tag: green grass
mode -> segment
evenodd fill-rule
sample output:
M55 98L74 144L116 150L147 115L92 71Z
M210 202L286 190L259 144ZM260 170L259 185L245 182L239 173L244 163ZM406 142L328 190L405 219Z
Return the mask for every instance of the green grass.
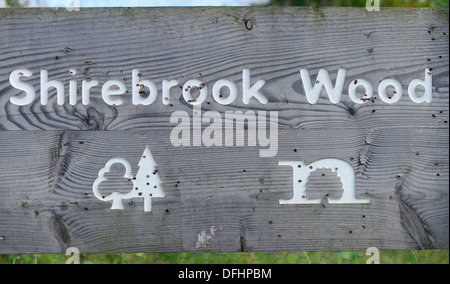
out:
M370 256L366 256L364 252L352 252L295 252L253 253L127 253L105 254L80 254L80 264L365 264ZM430 251L409 250L405 251L380 251L380 264L449 264L449 250L434 250ZM0 264L64 264L69 257L62 254L43 254L39 255L0 255Z

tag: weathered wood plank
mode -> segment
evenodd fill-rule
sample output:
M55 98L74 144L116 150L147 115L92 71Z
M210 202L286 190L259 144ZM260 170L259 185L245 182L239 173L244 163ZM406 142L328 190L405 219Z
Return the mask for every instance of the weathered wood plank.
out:
M67 247L75 246L83 252L202 251L260 251L363 250L374 246L380 249L428 249L449 247L449 145L448 122L449 114L448 9L389 9L369 13L365 9L267 8L172 8L168 9L87 9L73 14L63 10L0 10L0 213L0 253L39 253L64 252ZM170 119L175 111L184 111L193 121L196 110L182 97L183 85L188 79L199 79L210 91L218 79L232 80L238 88L238 99L229 106L218 105L209 94L201 112L212 111L224 117L226 111L272 111L278 113L278 150L272 158L261 157L260 146L206 147L203 140L199 147L175 147L170 138L175 126ZM111 158L124 158L129 162L134 176L146 145L155 157L166 198L153 198L152 213L143 213L143 200L137 199L125 204L124 211L111 210L111 202L102 202L94 196L92 187L100 171ZM69 80L98 80L101 84L112 79L122 80L130 92L124 95L124 105L112 107L104 102L100 86L92 88L89 105L83 105L80 97L73 107L67 95L63 106L58 105L55 91L51 91L49 105L43 106L38 96L26 106L13 105L9 98L21 95L9 82L10 73L18 68L25 68L35 74L24 81L34 86L39 96L40 70L48 70L50 80L64 81L67 94ZM355 169L357 198L371 198L371 205L330 205L326 199L342 196L342 184L334 171L317 170L308 181L308 198L322 198L322 205L292 206L280 205L278 200L293 198L292 169L279 165L279 161L303 161L308 164L326 158L333 158L348 162ZM347 70L342 100L333 105L323 91L317 104L308 104L300 74L301 67L309 69L313 81L322 67L328 69L334 83L340 67ZM142 79L155 81L159 96L151 106L132 105L132 69L139 69ZM433 69L432 103L416 104L409 99L407 89L413 79L424 79L425 68ZM261 91L269 102L263 105L253 98L247 106L243 101L243 69L251 69L251 85L262 79L267 81ZM385 78L397 78L403 87L403 97L395 104L384 103L377 92L378 83ZM99 191L107 195L114 191L128 192L134 183L123 177L123 168L116 165ZM356 79L365 79L373 86L375 99L359 105L348 97L348 87ZM172 88L170 105L163 105L161 81L178 79L180 87ZM253 22L252 30L245 28L247 19Z
M0 22L0 120L0 130L119 130L148 129L168 126L169 116L176 110L189 110L181 95L181 89L172 89L171 107L162 104L162 80L178 80L181 87L188 79L198 79L205 83L210 92L216 80L227 79L236 82L241 95L242 87L242 69L249 68L254 81L261 79L267 81L262 91L269 101L266 106L252 100L250 105L244 105L239 95L232 108L278 110L283 127L307 128L328 127L348 128L401 127L434 127L448 120L448 100L449 80L448 9L385 9L381 12L368 12L364 9L316 8L163 8L159 9L88 9L75 13L59 10L3 10ZM306 100L299 71L306 67L314 77L320 68L328 69L334 81L339 67L348 69L341 103L332 106L324 93L317 105L310 105ZM91 79L99 81L100 85L92 88L90 105L83 106L80 96L76 106L70 106L67 94L65 106L58 106L54 89L50 90L49 105L42 106L39 99L40 89L40 70L48 69L50 80L59 80L64 83L68 95L68 80L78 80L78 94L81 94L81 80ZM152 80L158 88L158 99L151 106L134 106L131 102L131 73L132 69L139 69L143 79ZM37 96L33 103L22 107L12 104L9 99L22 93L9 84L9 74L18 68L28 68L34 75L25 81L36 88ZM406 90L411 79L422 78L426 67L433 68L433 104L417 106L408 99ZM111 79L123 80L129 92L124 98L124 104L113 109L102 100L101 85ZM403 98L397 103L388 107L378 98L376 89L381 80L394 77L400 81L404 90ZM355 104L347 95L349 83L356 78L364 78L374 86L376 100L362 105ZM223 112L231 108L218 105L209 94L207 108ZM433 119L432 115L444 111L443 119ZM328 120L318 119L324 112L333 116ZM246 28L245 21L250 19L253 23L252 31ZM78 72L75 76L70 75L71 68Z
M435 130L388 129L362 132L358 130L336 131L320 129L312 130L280 131L280 150L277 158L260 158L256 147L211 147L174 148L168 142L169 131L52 132L1 132L0 199L0 249L1 253L64 252L67 247L74 246L85 252L128 251L222 251L334 250L364 249L373 246L383 249L417 249L448 248L448 186L449 180L448 133L429 140ZM300 206L282 206L277 201L292 198L292 170L278 165L278 160L296 160L310 162L323 158L324 154L350 162L356 170L357 197L371 197L372 205L328 205L324 198L322 205ZM153 198L153 209L151 213L143 213L143 201L136 199L122 211L110 210L111 203L98 200L92 193L92 186L100 170L110 158L125 157L133 167L133 174L137 173L139 160L146 145L152 150L166 195L164 199ZM336 174L329 171L317 172L310 180L308 190L322 198L326 194L337 196L343 193ZM117 179L124 171L119 167L112 171L112 179L102 189L107 195L110 190L128 192L132 184L124 179ZM216 233L208 243L197 243L203 231L210 236L211 229Z

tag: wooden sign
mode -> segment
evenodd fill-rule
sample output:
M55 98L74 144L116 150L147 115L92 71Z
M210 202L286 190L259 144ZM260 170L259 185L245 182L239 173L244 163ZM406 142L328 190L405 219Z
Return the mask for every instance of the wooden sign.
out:
M355 8L222 8L83 9L76 11L61 9L17 9L0 11L0 253L60 253L74 247L81 252L281 251L335 251L378 249L449 249L449 72L448 9L383 9L377 11Z

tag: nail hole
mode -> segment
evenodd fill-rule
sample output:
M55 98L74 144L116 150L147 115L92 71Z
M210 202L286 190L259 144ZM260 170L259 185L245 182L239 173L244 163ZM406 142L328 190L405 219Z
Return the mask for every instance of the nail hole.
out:
M247 30L252 30L254 25L253 26L253 21L249 19L247 20L245 20L245 26Z

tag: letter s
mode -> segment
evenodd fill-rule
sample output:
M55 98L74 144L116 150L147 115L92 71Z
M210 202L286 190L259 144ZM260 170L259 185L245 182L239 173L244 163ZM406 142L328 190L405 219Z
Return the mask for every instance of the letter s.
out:
M10 75L9 79L11 86L22 91L23 91L27 92L25 96L21 98L16 97L12 97L10 98L10 102L15 105L22 106L28 105L34 101L36 94L34 87L29 84L20 81L20 78L24 76L26 77L30 77L32 76L32 72L26 69L18 69L13 71Z

